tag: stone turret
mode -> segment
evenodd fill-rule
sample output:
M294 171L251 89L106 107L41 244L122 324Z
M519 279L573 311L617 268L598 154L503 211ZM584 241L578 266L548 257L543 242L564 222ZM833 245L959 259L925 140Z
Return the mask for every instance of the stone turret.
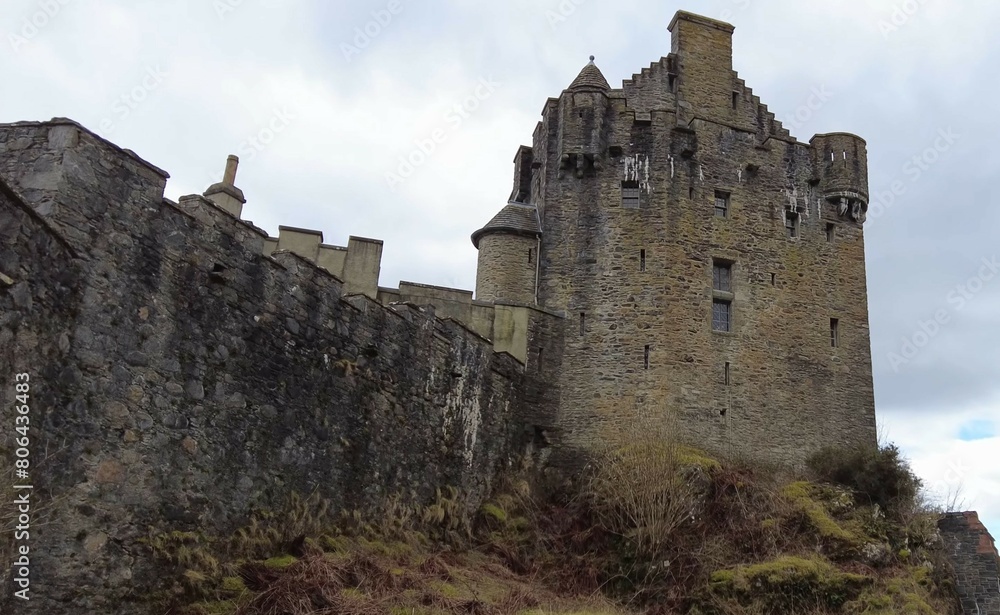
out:
M479 301L492 301L501 300L530 305L535 304L535 283L538 259L538 249L541 232L536 207L522 203L510 202L482 228L472 234L473 243L479 251L476 296Z
M814 173L824 200L836 207L839 215L860 223L864 221L869 202L866 141L860 137L847 133L816 134L811 141Z
M605 133L606 118L609 106L608 94L611 88L591 56L590 63L585 66L577 77L559 98L559 139L560 172L572 172L579 178L592 174L601 167L601 157L607 149L607 139Z

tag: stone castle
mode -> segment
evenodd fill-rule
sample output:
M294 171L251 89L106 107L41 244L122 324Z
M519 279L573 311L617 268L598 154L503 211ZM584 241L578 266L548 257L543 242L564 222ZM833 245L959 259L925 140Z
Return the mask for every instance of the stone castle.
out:
M732 70L732 25L679 11L671 24L672 52L614 90L592 61L559 97L547 100L531 144L517 151L510 202L471 237L480 254L474 292L403 282L396 289L379 286L382 242L353 236L346 247L326 245L321 232L282 226L275 238L241 218L246 198L236 184L238 159L230 157L222 182L174 202L164 197L167 173L68 119L0 124L0 364L6 373L31 375L34 503L46 520L31 534L32 577L46 580L34 606L68 614L84 592L91 612L136 613L134 600L163 581L140 545L150 531L232 532L254 510L278 508L292 493L317 493L341 509L375 509L393 494L424 502L448 485L478 506L504 472L523 466L573 471L598 447L641 421L663 422L703 448L798 464L823 445L876 442L863 241L868 196L866 142L850 134L815 135L807 145L794 139ZM990 573L980 557L969 575L970 587ZM0 452L14 450L12 433L2 434ZM0 543L0 556L20 545ZM10 407L13 388L0 394Z
M343 279L347 293L364 294L387 306L402 302L433 307L437 315L457 320L544 377L554 421L544 427L544 438L561 453L587 452L638 418L663 421L670 412L686 437L700 445L798 463L824 444L875 443L876 435L865 273L863 227L868 201L866 141L846 133L816 135L805 145L790 135L732 69L732 25L680 11L671 24L673 52L613 90L592 60L559 97L547 100L531 144L517 151L510 202L471 237L479 252L476 293L404 282L396 289L378 287L381 241L352 237L346 248L322 244L322 232L281 226L278 238L265 238L265 254L288 249ZM237 159L230 157L224 181L209 188L204 197L239 218L245 198L235 184ZM542 313L558 318L559 340L528 339L528 322ZM198 207L196 196L181 206Z

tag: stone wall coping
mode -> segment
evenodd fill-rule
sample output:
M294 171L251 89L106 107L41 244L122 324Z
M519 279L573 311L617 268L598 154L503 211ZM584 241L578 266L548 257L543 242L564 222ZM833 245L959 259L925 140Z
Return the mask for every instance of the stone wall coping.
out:
M814 140L818 138L823 138L843 136L848 137L859 140L863 143L867 145L867 143L865 139L855 134L846 132L834 132L830 133L817 133L810 139L810 143Z
M198 200L203 206L212 208L207 210L223 216L230 222L238 223L266 239L271 239L266 231L258 227L251 222L244 220L219 206L209 199L202 195L194 194L181 196L179 200ZM179 204L164 198L165 201L169 201L173 206L179 208Z
M454 293L458 293L472 295L475 291L433 285L406 281L400 281L399 286L401 287L404 285L435 290L440 290ZM389 291L399 291L398 287L397 289L385 289Z
M679 21L687 21L701 25L721 30L730 34L735 31L735 27L731 24L718 20L685 11L677 11L671 21L667 30L672 32Z
M287 231L297 233L316 235L320 236L322 242L323 233L322 231L289 226L279 225L279 231Z
M147 161L131 150L123 148L108 140L87 128L78 122L69 118L61 117L56 117L46 121L25 121L12 123L0 124L1 126L20 127L36 127L66 125L70 125L95 138L107 146L118 152L123 154L151 170L166 180L170 177L169 173Z

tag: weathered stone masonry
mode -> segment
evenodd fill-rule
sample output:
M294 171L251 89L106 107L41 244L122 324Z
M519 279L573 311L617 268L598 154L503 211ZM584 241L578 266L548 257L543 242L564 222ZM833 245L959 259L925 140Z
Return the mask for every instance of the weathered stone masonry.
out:
M236 185L238 159L229 158L222 181L174 203L162 197L167 173L66 119L0 126L0 374L31 373L33 480L32 577L45 580L30 605L41 613L144 612L134 601L163 583L139 540L152 531L191 530L228 533L253 511L281 506L291 493L318 493L339 508L373 510L390 494L426 502L438 487L455 486L475 505L488 494L498 473L520 463L571 470L642 416L655 421L676 417L681 436L705 448L800 464L809 453L826 445L876 442L862 226L868 199L866 143L854 134L815 135L807 145L791 136L732 69L732 26L680 11L671 24L671 53L613 90L593 61L561 95L546 102L531 145L517 150L510 202L471 237L479 252L476 292L401 281L397 289L379 286L382 241L352 236L346 246L327 245L320 231L282 226L275 238L240 218L247 198ZM985 531L967 516L946 518L941 528L953 551L965 603L995 613L996 559L983 550ZM714 330L713 303L730 302L729 331ZM12 433L0 429L0 457L10 458ZM9 609L11 573L6 569L0 613ZM729 270L726 288L716 288L713 266ZM13 389L4 383L0 403L10 409ZM13 534L5 531L0 539L2 557Z
M1000 559L993 538L974 512L949 513L938 524L955 569L957 586L964 613L974 615L1000 614Z
M480 298L508 297L566 315L557 419L551 435L559 457L571 462L628 429L640 414L659 422L675 415L682 436L705 448L801 464L809 453L825 445L876 442L862 225L868 198L866 144L861 138L846 134L815 135L809 144L797 142L732 70L732 25L682 12L673 19L671 53L613 90L592 60L560 97L547 100L531 147L522 147L515 160L513 201L472 238L480 250L477 289ZM713 300L729 301L731 325L726 332L712 330ZM713 264L730 268L731 284L722 293L713 288ZM538 242L538 269L527 269L529 251ZM724 217L714 212L719 197L725 201Z
M229 532L253 510L278 508L290 494L318 492L339 508L373 510L388 495L399 494L427 502L438 487L456 486L475 504L489 492L494 477L546 440L524 413L542 414L536 403L547 394L533 371L460 323L435 317L432 309L402 303L387 308L364 294L347 295L344 281L289 251L263 255L266 234L201 198L187 198L179 205L163 199L165 174L70 121L0 126L0 236L2 369L5 374L23 371L32 374L32 443L36 510L48 517L32 534L32 576L41 582L31 606L60 614L85 604L95 612L136 612L129 600L146 594L162 580L139 540L154 529ZM525 340L548 335L557 318L536 310L498 307ZM0 438L4 459L12 449L9 429ZM3 385L3 408L12 407L11 386ZM8 570L0 610L11 601Z

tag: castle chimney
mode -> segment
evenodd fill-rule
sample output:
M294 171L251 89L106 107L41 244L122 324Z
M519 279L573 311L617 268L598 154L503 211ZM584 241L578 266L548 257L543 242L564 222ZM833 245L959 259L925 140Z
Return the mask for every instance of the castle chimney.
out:
M679 10L668 27L671 34L671 51L678 56L680 77L679 94L682 100L708 119L732 122L732 112L738 100L734 95L742 96L742 92L738 92L732 64L732 37L735 28L731 24Z
M234 155L229 155L227 161L223 182L225 185L235 186L235 180L239 162L239 158Z
M238 218L241 217L242 208L246 201L243 192L234 185L239 162L239 158L234 155L228 155L223 181L212 185L203 195L219 207Z

